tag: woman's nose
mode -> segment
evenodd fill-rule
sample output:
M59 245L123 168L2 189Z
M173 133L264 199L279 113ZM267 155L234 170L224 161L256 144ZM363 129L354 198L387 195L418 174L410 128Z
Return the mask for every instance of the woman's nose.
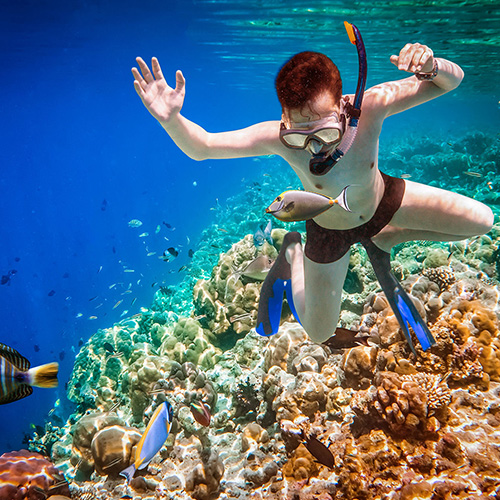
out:
M312 154L318 154L321 150L323 146L323 144L318 141L314 139L310 139L308 142L307 146L307 150Z

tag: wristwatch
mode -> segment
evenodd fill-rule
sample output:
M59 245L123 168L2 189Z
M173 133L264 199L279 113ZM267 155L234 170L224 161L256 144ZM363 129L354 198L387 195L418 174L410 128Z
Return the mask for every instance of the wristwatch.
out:
M431 81L437 76L438 72L438 66L436 58L434 58L432 71L427 73L414 73L417 79L421 81Z

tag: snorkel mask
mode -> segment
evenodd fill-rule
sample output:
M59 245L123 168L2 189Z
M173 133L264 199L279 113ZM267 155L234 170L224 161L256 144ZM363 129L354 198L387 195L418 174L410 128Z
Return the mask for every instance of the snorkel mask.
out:
M353 104L347 103L344 111L348 121L340 142L334 151L330 153L326 152L321 152L314 153L309 165L310 171L313 175L325 175L344 155L348 151L355 139L357 132L357 128L361 111L361 106L366 84L367 68L367 61L365 49L361 35L358 29L352 23L344 22L345 27L351 43L355 44L358 52L359 68L358 82ZM326 146L328 144L323 141Z

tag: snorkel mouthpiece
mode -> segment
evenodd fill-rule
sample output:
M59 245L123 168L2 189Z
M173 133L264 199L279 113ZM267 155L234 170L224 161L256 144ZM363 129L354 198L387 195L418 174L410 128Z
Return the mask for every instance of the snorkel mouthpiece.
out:
M358 54L359 70L357 87L353 105L348 103L346 107L346 114L349 119L345 132L339 145L333 152L329 154L321 153L313 155L309 163L310 171L313 175L325 175L344 155L352 145L356 136L362 101L366 84L367 70L367 61L365 47L360 33L356 26L348 22L344 22L345 27L351 43L355 44Z

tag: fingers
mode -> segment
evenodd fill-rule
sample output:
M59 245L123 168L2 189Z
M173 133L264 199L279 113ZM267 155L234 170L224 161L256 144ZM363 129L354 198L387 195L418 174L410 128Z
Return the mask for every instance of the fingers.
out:
M179 70L177 70L176 75L176 89L175 87L176 92L183 92L185 85L185 79L181 71Z
M401 50L398 56L394 55L390 56L390 61L397 66L399 70L415 73L416 72L423 72L427 71L427 66L432 66L428 71L432 70L433 53L431 49L425 45L417 43L411 44L407 43Z
M160 65L158 59L155 57L153 57L152 60L152 67L154 75L156 79L164 79Z
M147 83L151 83L154 79L147 65L142 58L138 57L137 56L136 60L141 70L143 77L143 78Z
M134 87L137 93L141 99L143 99L145 95L145 92L138 80L136 80L138 79L134 80Z

